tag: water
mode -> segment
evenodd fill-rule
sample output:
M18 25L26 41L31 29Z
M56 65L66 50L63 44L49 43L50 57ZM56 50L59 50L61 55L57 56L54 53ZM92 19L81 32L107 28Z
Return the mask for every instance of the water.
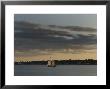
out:
M55 67L48 67L45 65L15 65L14 71L14 75L17 76L96 76L97 74L97 65L58 65Z

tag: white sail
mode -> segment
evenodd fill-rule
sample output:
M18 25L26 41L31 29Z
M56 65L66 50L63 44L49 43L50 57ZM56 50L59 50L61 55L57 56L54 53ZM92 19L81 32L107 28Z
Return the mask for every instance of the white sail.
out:
M55 66L55 61L53 60L48 60L48 67L55 67L56 65Z

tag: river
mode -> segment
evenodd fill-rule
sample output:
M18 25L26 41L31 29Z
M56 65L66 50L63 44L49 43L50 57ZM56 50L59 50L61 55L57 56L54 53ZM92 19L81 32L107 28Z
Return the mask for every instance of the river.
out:
M97 65L58 65L55 67L48 67L45 65L15 65L14 70L14 75L17 76L97 76Z

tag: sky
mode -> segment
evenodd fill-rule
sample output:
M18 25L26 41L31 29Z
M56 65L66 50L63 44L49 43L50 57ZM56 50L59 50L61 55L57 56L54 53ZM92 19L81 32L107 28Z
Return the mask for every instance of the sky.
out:
M52 14L54 15L50 14L36 14L38 15L34 14L16 14L15 16L15 20L18 21L25 21L34 23L38 24L49 25L53 25L68 26L75 26L88 27L97 28L97 23L96 18L97 20L97 15L95 14Z
M59 60L66 60L70 59L74 60L79 59L87 59L89 58L96 59L97 43L97 16L94 14L51 14L15 14L14 19L14 34L15 38L14 41L15 47L15 61L30 61L35 60L33 61L46 60L52 59Z

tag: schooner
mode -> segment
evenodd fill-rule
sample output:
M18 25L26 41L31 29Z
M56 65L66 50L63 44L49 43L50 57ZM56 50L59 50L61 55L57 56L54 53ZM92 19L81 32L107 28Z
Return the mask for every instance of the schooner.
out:
M52 59L48 60L48 62L47 66L50 67L55 67L56 66L55 61L56 60L54 60L50 57Z

